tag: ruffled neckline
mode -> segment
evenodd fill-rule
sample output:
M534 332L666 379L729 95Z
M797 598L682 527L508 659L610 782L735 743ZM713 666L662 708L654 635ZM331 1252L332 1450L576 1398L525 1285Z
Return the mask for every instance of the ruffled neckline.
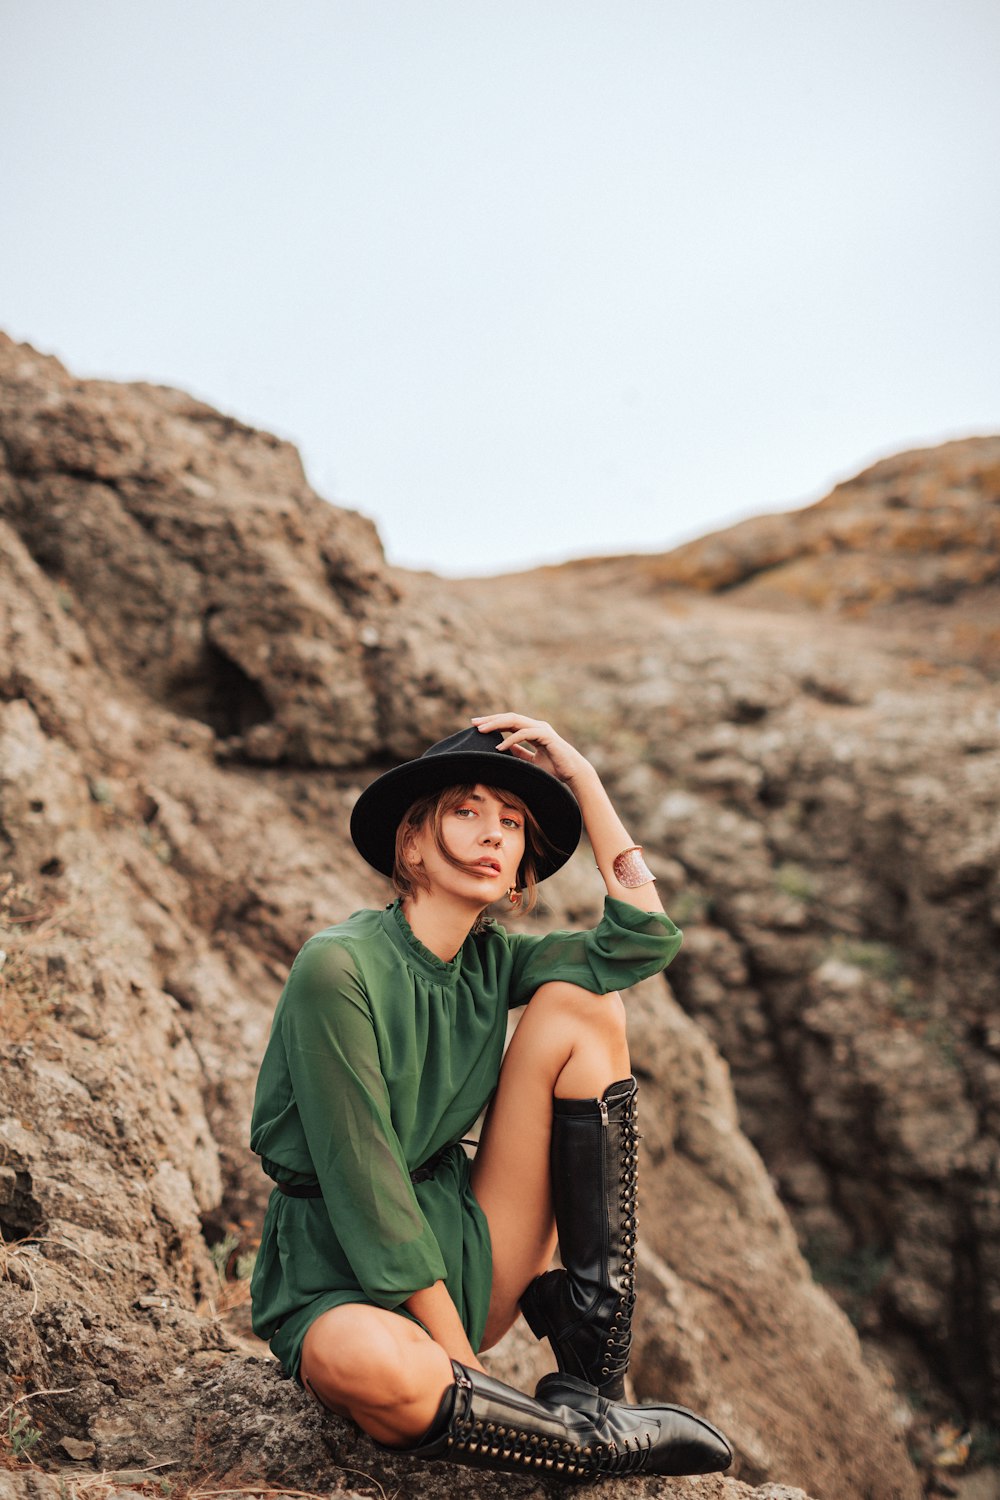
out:
M402 908L401 898L397 898L384 909L381 914L383 929L411 968L440 983L456 979L461 966L465 943L451 961L442 960L421 942L413 932Z

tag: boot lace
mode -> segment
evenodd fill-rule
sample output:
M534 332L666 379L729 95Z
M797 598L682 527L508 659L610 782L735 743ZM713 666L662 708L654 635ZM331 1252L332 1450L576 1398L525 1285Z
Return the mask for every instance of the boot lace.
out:
M499 1461L504 1466L510 1465L549 1471L574 1477L594 1472L596 1448L581 1449L576 1443L553 1436L542 1434L523 1427L487 1421L477 1418L470 1412L456 1422L447 1445L457 1453L469 1455L470 1460L488 1466Z
M621 1442L603 1446L597 1452L597 1471L604 1475L615 1475L631 1473L641 1470L646 1466L652 1446L652 1440L648 1433L643 1437L626 1438Z
M639 1135L636 1128L636 1102L634 1096L629 1101L620 1123L619 1204L620 1293L605 1342L602 1363L602 1376L623 1375L627 1369L631 1344L631 1327L636 1294L637 1194Z

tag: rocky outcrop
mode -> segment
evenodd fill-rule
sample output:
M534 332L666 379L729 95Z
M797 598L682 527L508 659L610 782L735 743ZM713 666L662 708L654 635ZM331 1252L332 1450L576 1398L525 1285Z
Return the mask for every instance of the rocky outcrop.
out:
M853 624L819 612L746 608L736 592L719 599L669 591L621 559L546 572L543 609L537 577L526 575L514 611L526 671L544 637L552 650L543 686L552 715L587 739L653 858L687 941L670 975L682 1006L707 1029L731 1065L742 1121L773 1175L815 1268L920 1399L929 1364L960 1408L989 1426L1000 1411L1000 1211L998 982L1000 715L991 662L975 663L951 616L981 593L992 542L954 601L922 615L916 633L908 605ZM983 440L873 470L875 504L895 473L893 514L921 497L960 490L980 497L984 525L995 440ZM754 523L690 547L733 553L733 577L757 577ZM788 519L787 555L805 558L820 515L838 513L832 501ZM938 563L931 533L931 556L910 559L921 576ZM857 522L868 475L851 487ZM595 652L594 620L604 621L603 651ZM823 551L815 559L819 582L828 575ZM498 582L509 601L516 580Z
M1000 582L1000 437L990 436L949 442L933 450L917 450L889 457L835 488L828 497L802 510L757 517L698 539L663 555L632 559L636 575L646 581L712 593L726 592L743 602L831 608L855 614L883 604L916 598L944 605L976 588Z
M342 766L417 752L441 720L469 713L468 679L460 644L471 624L443 599L429 617L414 617L403 584L388 571L375 530L363 517L322 502L307 485L296 450L176 391L154 386L75 381L54 359L44 360L0 335L0 376L4 401L0 515L18 532L40 569L55 583L57 601L86 618L87 639L98 660L114 675L130 678L158 703L211 727L221 754L254 762Z
M886 1482L901 1493L897 1422L861 1359L857 1336L844 1317L830 1315L830 1301L814 1284L765 1167L741 1130L727 1068L701 1029L688 1018L659 981L649 981L628 995L632 1049L642 1088L640 1126L646 1144L640 1215L649 1232L639 1256L644 1309L637 1328L635 1384L640 1397L653 1400L660 1391L681 1389L696 1409L711 1409L740 1451L740 1476L757 1484L777 1474L820 1495L878 1493ZM883 1425L872 1429L872 1404L883 1411Z
M308 932L384 894L345 840L347 811L374 765L448 731L482 684L505 681L479 649L463 589L389 572L365 523L320 502L305 485L292 451L170 391L74 381L55 363L8 342L0 345L3 438L0 501L0 919L3 1066L0 1071L0 1402L10 1434L30 1417L41 1463L119 1472L164 1461L183 1475L229 1472L231 1489L263 1480L299 1488L364 1488L356 1473L413 1494L467 1493L469 1475L384 1454L283 1381L228 1308L241 1290L227 1275L251 1246L265 1184L244 1143L250 1095L277 991L291 957ZM647 1495L745 1496L748 1480L762 1500L795 1495L912 1500L920 1488L904 1447L905 1413L865 1363L850 1323L811 1279L766 1171L738 1127L726 1066L660 983L632 995L637 1062L645 1088L644 1307L634 1374L638 1392L696 1403L732 1430L739 1452L734 1478L638 1484ZM749 972L734 980L747 943L742 927L696 905L716 866L697 869L694 828L683 881L674 840L674 711L659 661L647 671L633 641L591 694L592 670L572 703L578 727L659 849L663 877L691 906L692 953L716 932L731 943L730 990L745 990L749 1031L770 1015L770 990ZM740 723L764 721L782 687L729 665L719 636L710 632L719 692L691 706L690 737L717 733L720 703L740 702ZM734 812L725 783L693 781L685 796L703 799L712 860L757 857L761 840L756 814ZM598 892L582 857L553 884L549 921L590 920ZM493 1367L526 1385L540 1372L539 1350L522 1335L511 1340ZM622 730L610 752L584 720L616 705ZM727 1041L709 1007L694 1000L691 968L678 970L678 995ZM556 691L575 660L571 641L544 666ZM476 1477L477 1494L509 1493L518 1481ZM647 739L633 730L635 693L645 699ZM730 746L734 783L757 775ZM44 1484L20 1473L15 1493L44 1495ZM744 919L785 920L758 903Z

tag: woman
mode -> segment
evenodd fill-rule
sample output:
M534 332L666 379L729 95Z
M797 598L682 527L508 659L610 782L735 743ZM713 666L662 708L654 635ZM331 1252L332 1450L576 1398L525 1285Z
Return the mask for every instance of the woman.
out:
M355 806L350 832L363 857L394 881L398 898L381 912L361 912L310 939L297 956L278 1006L257 1089L251 1142L274 1181L252 1286L255 1325L285 1367L330 1410L352 1418L379 1443L431 1457L508 1470L542 1466L576 1478L623 1472L702 1473L727 1467L732 1455L720 1432L681 1407L624 1405L622 1398L634 1297L636 1094L618 991L664 968L680 945L681 935L663 912L652 879L590 763L544 722L505 712L484 718L372 782ZM604 918L592 933L513 936L483 914L496 901L527 909L536 884L566 863L581 836L581 816L608 890ZM542 1379L533 1399L489 1377L477 1357L510 1329L520 1310L555 1352L560 1371ZM490 1104L473 1164L461 1137ZM504 1058L507 1010L528 1007ZM548 1271L558 1235L564 1270Z

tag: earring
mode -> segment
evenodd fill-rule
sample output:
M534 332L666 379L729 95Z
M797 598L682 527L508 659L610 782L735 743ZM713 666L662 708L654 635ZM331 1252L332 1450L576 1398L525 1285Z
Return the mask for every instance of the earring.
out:
M511 906L516 906L520 904L521 896L521 890L515 886L511 886L506 893Z

